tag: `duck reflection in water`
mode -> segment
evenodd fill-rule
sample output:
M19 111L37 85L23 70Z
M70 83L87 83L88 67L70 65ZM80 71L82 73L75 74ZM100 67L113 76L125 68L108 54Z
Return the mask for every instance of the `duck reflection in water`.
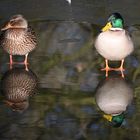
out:
M37 78L35 74L31 71L27 71L23 69L19 68L15 68L13 69L8 71L3 75L1 83L2 90L2 94L3 94L5 98L4 102L7 103L5 104L12 108L13 111L16 111L21 112L27 109L29 105L29 97L33 95L35 93L37 86Z
M113 126L120 127L124 120L124 113L127 109L128 105L130 105L132 101L133 97L133 90L132 88L124 78L118 77L111 77L106 79L101 83L100 83L98 87L95 95L95 99L97 104L101 111L102 110L105 114L102 116L113 124Z

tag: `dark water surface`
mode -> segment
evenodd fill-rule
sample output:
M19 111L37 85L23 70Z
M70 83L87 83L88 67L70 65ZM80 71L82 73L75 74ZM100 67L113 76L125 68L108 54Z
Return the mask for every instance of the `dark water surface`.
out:
M121 78L120 72L109 72L109 79L105 79L105 73L99 70L104 67L104 59L98 54L93 45L95 38L100 31L101 25L94 24L89 22L61 21L35 21L29 20L32 27L36 33L38 41L38 48L29 54L29 72L25 71L23 65L15 65L11 71L8 64L9 59L8 55L1 48L0 53L1 58L0 63L1 92L0 99L1 99L0 106L0 139L3 140L77 140L91 140L95 139L100 140L110 140L114 139L121 140L136 140L140 139L140 106L140 78L140 24L135 24L127 27L131 34L134 42L135 48L134 52L125 59L125 79ZM105 92L109 91L117 95L112 98L117 102L124 98L123 104L127 104L127 100L132 100L131 102L124 111L125 119L120 127L114 127L113 124L104 119L103 116L104 112L98 107L95 96L98 92L97 91L102 88L104 84L109 84ZM8 97L9 96L3 95L3 90L8 90L18 94L19 95L18 99L14 99L20 104L8 106L10 103L5 104ZM20 97L20 93L25 94L27 88L31 96L26 95L25 98ZM22 61L23 57L17 56L13 58L17 61ZM119 66L119 62L110 62L111 66ZM10 80L15 85L15 89L8 86ZM123 96L126 90L129 91L132 96L127 95ZM112 86L109 82L112 78L113 84ZM129 16L127 15L127 20L129 20Z

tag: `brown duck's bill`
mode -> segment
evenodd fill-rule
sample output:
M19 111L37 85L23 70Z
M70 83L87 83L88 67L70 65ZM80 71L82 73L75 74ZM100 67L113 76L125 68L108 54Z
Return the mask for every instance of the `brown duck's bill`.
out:
M12 101L4 100L3 102L9 106L11 106L15 103L10 102Z
M7 30L7 29L11 28L15 28L20 29L21 28L25 29L27 27L16 26L12 26L9 24L8 24L2 28L1 31Z
M8 29L12 27L10 24L8 24L2 28L1 31L7 30Z
M112 28L111 22L109 22L102 28L102 32L109 30L111 28Z

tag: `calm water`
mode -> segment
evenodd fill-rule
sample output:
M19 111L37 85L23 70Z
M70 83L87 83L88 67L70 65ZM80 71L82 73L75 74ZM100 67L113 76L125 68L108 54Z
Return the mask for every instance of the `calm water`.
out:
M29 56L29 72L25 71L23 65L14 65L13 69L9 71L9 65L7 64L9 60L8 54L6 54L1 48L0 53L1 58L0 63L1 93L0 100L1 98L0 107L0 139L3 140L60 140L90 140L94 139L101 140L110 140L114 139L121 140L138 140L140 136L140 120L139 122L140 114L139 109L140 95L140 61L140 25L133 25L128 28L132 35L135 46L135 50L130 56L125 59L125 79L121 78L120 72L110 72L107 81L105 78L105 73L99 70L104 66L104 60L96 51L93 44L96 37L100 30L101 26L96 25L85 22L78 23L71 21L36 21L30 23L35 31L38 39L38 46ZM131 102L125 110L124 112L125 118L121 126L116 128L113 124L104 119L103 116L104 112L98 107L95 97L97 91L107 84L112 78L114 82L114 88L113 93L118 95L117 100L122 99L121 89L125 89L131 92L132 97ZM9 106L10 103L5 104L9 95L3 95L3 90L9 90L18 94L23 93L31 86L30 96L25 99L19 97L18 105L13 105ZM8 81L12 81L16 85L14 90L13 88L8 86ZM110 62L110 65L115 67L119 66L119 62ZM103 92L112 91L112 85L108 84L107 91L101 91ZM14 60L18 61L22 61L24 57L14 57ZM129 98L126 94L126 99Z

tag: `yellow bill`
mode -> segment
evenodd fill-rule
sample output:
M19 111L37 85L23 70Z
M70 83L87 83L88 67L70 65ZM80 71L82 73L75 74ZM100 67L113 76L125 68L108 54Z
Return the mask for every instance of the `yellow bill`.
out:
M111 28L112 28L111 22L108 22L102 29L103 32L109 30Z
M104 118L111 122L112 120L112 116L107 114L104 114L103 117Z

